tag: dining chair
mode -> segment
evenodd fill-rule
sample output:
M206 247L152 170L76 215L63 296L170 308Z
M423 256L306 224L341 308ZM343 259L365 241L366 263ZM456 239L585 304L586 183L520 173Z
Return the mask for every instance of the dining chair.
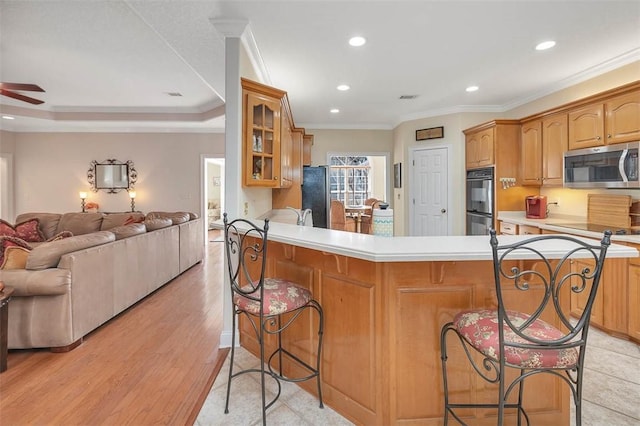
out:
M364 201L364 205L371 207L371 213L369 214L365 213L361 215L361 233L372 234L373 232L373 210L379 207L379 203L382 201L375 198L368 198Z
M319 406L323 408L320 370L324 323L324 316L322 307L313 297L309 290L298 284L284 279L266 276L269 219L265 219L263 229L245 219L236 219L230 222L226 212L223 216L224 228L225 250L233 305L232 336L231 350L225 407L225 414L229 413L229 403L232 379L247 373L255 373L260 375L262 422L266 426L266 412L279 398L281 391L280 381L300 382L316 378ZM283 335L303 313L310 310L318 314L317 345L315 352L315 365L311 365L294 354L284 347L282 339ZM260 348L260 367L235 371L234 361L236 336L236 326L241 315L251 323L249 329L254 331ZM301 377L290 377L283 374L283 358L296 364L305 375ZM273 378L277 386L275 396L267 403L264 379L269 377ZM276 335L276 348L271 354L265 354L266 340L269 335Z
M529 426L529 418L523 406L524 380L545 372L559 378L570 387L575 407L576 426L581 426L583 370L591 312L598 288L611 233L607 230L598 246L584 240L562 235L543 235L500 246L494 229L490 231L497 308L485 308L462 311L442 327L440 343L444 390L444 424L448 425L449 415L461 424L465 424L457 410L467 408L497 408L497 424L502 426L505 421L505 409L515 409L518 426L524 419ZM449 392L447 336L451 333L457 337L472 368L484 381L497 385L497 403L478 403L452 402ZM571 293L588 293L588 300L580 316L572 319L568 301ZM547 259L540 250L551 243L563 249L560 259ZM593 267L579 268L572 264L572 258L591 259ZM515 379L507 379L507 369L516 369ZM459 373L460 365L450 365Z
M344 204L338 200L331 200L330 213L330 228L335 230L339 230L352 232L356 232L356 219L352 217L346 215Z

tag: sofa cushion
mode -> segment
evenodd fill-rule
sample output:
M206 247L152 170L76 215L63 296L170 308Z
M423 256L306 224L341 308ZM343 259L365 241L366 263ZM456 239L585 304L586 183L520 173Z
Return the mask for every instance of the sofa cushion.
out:
M63 231L59 233L46 240L46 242L49 242L59 240L65 238L72 237L73 235L73 233L69 231Z
M63 231L69 231L73 233L73 235L77 236L94 232L100 231L103 219L103 213L81 213L75 212L73 213L64 213L60 219L56 233L59 233Z
M38 242L46 240L39 228L39 219L33 218L25 221L16 223L16 225L13 225L1 219L0 220L0 236L8 236L17 237L28 242Z
M132 236L146 233L146 226L142 223L131 223L133 224L119 226L109 229L109 232L111 232L115 235L115 239L118 240L130 237Z
M105 214L103 221L102 220L101 230L110 230L113 228L132 223L140 223L144 221L144 214L139 212L131 212L129 213L119 213Z
M19 269L25 269L27 258L31 250L22 247L16 246L11 246L6 248L4 255L4 258L0 266L0 269L4 270Z
M26 249L31 250L31 245L25 241L17 237L11 236L0 236L0 265L2 265L4 261L5 252L11 247L21 247Z
M173 223L171 219L165 218L147 218L144 222L147 231L150 232L159 229L165 228L171 226Z
M200 217L198 213L194 213L190 212L187 214L189 214L190 220L194 220L199 218Z
M188 222L190 219L190 214L185 212L151 212L146 215L146 219L166 218L171 219L173 225Z
M58 266L61 257L65 254L91 247L104 244L115 241L115 236L112 232L106 231L99 231L84 235L76 235L71 237L42 244L34 248L31 252L27 260L26 269L31 270L39 270Z
M58 213L43 213L31 212L29 213L24 213L17 216L16 221L18 223L23 222L30 219L37 218L39 221L39 228L43 235L43 240L50 238L55 235L57 230L58 224L62 215Z

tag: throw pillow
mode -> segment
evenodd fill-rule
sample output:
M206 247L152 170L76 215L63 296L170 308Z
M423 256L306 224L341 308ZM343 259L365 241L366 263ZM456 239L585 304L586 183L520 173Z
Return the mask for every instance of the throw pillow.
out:
M123 224L124 225L129 225L135 223L143 223L146 217L142 216L133 217L132 215L128 217Z
M30 250L22 247L16 246L11 246L6 248L4 255L4 260L0 266L0 270L25 269L25 268Z
M28 242L41 242L45 240L44 236L39 228L39 219L34 218L23 222L13 225L1 219L0 220L0 236L8 236L17 237Z
M0 236L0 265L4 263L5 251L10 247L21 247L26 249L31 250L31 246L25 241L17 237L11 236Z
M63 231L59 233L46 240L46 242L56 241L73 236L73 233L70 231Z

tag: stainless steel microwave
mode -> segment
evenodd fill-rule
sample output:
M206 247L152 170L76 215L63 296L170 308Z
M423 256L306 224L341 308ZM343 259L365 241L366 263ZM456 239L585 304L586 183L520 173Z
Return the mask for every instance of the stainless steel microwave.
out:
M640 163L638 159L640 142L632 142L568 151L564 155L564 187L575 188L635 188L640 187Z

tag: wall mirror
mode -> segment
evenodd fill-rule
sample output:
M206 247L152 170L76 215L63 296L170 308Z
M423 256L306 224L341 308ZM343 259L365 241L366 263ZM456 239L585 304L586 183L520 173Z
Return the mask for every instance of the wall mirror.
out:
M92 191L96 192L101 189L111 193L116 193L122 190L132 190L138 177L132 161L121 162L115 159L108 159L102 162L92 161L87 172L88 181L91 187Z

